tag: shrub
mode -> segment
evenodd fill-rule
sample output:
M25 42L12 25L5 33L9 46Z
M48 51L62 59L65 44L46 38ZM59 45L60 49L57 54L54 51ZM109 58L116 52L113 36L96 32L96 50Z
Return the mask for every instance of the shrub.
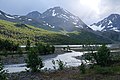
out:
M112 67L107 67L95 66L95 68L94 68L96 73L99 74L110 74L114 73L114 69L113 71Z
M29 54L28 52L28 56L26 60L27 66L27 68L30 68L32 72L36 72L41 70L42 67L44 67L42 60L37 54L35 50L33 48L30 52Z
M53 54L55 52L55 48L52 44L51 51Z
M85 67L86 67L84 63L82 62L80 66L79 67L81 73L84 74L85 74L86 70Z
M102 45L98 50L96 53L92 53L94 52L85 54L84 55L85 60L87 60L93 64L96 64L102 66L106 66L110 65L111 55L110 54L110 50L104 45Z
M7 80L6 73L6 72L7 71L3 70L3 66L1 62L0 63L0 80Z
M36 43L36 48L38 53L41 54L46 54L46 50L45 45L44 45L41 43Z
M27 40L26 46L25 50L26 48L26 51L29 51L30 49L30 44L31 46L30 40Z
M98 51L94 56L95 61L96 60L97 65L103 66L107 66L111 63L108 62L111 60L110 54L110 50L104 45L102 45L98 50Z
M67 63L65 63L59 59L60 60L56 60L58 65L58 70L63 70L66 66Z
M52 46L48 44L45 45L45 44L38 42L40 43L36 43L36 47L37 51L40 55L44 55L54 53L55 49L55 48L52 44Z
M58 60L54 61L56 60L52 60L53 65L55 65L53 67L56 71L57 67L56 69L56 63L58 67L58 70L63 70L66 66L67 63L60 60L60 59Z

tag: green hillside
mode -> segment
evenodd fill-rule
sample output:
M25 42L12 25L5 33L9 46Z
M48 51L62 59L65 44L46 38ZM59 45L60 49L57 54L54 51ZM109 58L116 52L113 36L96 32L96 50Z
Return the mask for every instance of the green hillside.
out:
M19 23L15 23L2 20L0 20L0 39L7 40L5 39L21 44L25 44L28 39L33 43L39 41L47 43L58 44L77 44L86 43L87 40L88 42L88 38L89 36L89 41L94 41L92 42L96 43L110 42L110 40L105 39L94 34L93 33L81 31L82 32L73 32L64 34L61 32L55 32L49 31L42 29L38 28L28 25Z

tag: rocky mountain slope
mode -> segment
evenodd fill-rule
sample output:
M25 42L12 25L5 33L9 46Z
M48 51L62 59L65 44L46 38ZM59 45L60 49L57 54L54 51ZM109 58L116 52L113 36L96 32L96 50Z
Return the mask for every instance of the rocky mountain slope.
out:
M102 20L98 22L91 25L90 27L94 30L105 31L109 31L109 30L113 31L120 32L120 15L118 14L112 14Z
M70 32L72 31L84 29L85 30L91 30L80 18L74 15L68 11L60 7L53 7L55 8L51 8L42 13L37 12L39 11L35 11L28 13L29 14L23 16L15 15L11 15L6 13L2 11L0 11L0 19L9 21L13 22L17 22L25 24L27 24L37 27L42 28L47 30L58 31L66 31Z
M118 14L112 14L102 20L98 22L91 25L90 26L92 29L98 32L102 35L111 39L118 42L120 41L120 15Z
M20 23L15 23L2 20L0 20L0 39L6 40L6 39L17 43L22 44L24 45L28 39L33 43L41 41L41 42L53 44L85 44L89 42L96 43L110 43L112 42L108 39L101 36L99 36L90 32L85 31L83 30L80 32L76 31L72 32L66 32L66 34L64 34L61 32L55 32L46 30L39 28L34 27L26 24Z

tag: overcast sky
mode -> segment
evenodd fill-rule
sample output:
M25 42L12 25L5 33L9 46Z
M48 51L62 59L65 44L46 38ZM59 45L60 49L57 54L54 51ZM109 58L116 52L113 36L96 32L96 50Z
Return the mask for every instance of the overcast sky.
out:
M79 16L81 20L82 19L87 25L88 23L88 25L98 21L106 17L111 14L115 13L120 14L120 0L0 0L0 10L6 11L5 12L10 14L25 15L30 12L33 11L40 11L38 12L42 13L48 9L52 7L59 6L69 11L77 16Z

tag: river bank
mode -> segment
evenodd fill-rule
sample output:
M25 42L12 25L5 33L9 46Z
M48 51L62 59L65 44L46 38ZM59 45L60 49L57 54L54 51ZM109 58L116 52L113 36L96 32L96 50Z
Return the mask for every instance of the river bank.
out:
M21 64L25 63L25 59L27 58L27 54L11 54L13 55L9 54L11 55L8 54L6 55L0 55L0 58L2 62L4 65L17 64ZM42 58L42 60L47 59L47 55L48 56L50 56L48 58L52 58L53 56L53 58L58 55L60 54L64 54L65 53L63 49L59 48L56 48L54 53L52 54L44 55L40 55ZM45 56L46 56L46 57L45 58Z

